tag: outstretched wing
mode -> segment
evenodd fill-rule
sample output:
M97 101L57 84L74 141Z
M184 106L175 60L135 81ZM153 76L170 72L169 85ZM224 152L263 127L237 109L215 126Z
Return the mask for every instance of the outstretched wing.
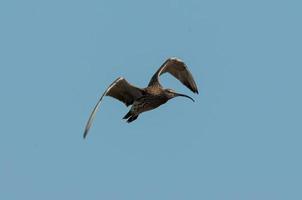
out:
M123 77L120 77L114 81L106 90L100 98L93 110L86 125L84 133L84 138L86 137L91 126L96 113L104 96L110 96L117 99L122 102L127 106L132 105L135 100L143 95L143 90L128 83Z
M196 84L191 73L188 69L185 63L181 60L177 58L168 58L152 77L149 83L149 86L159 84L159 76L167 72L174 76L176 78L192 91L192 92L197 93L198 93L197 85Z

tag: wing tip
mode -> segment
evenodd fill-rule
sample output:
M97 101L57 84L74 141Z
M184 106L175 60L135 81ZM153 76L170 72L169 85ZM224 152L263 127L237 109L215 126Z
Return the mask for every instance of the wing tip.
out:
M83 139L86 139L88 132L88 130L86 128L83 135Z
M190 88L191 91L196 94L200 94L199 93L198 89L192 89Z

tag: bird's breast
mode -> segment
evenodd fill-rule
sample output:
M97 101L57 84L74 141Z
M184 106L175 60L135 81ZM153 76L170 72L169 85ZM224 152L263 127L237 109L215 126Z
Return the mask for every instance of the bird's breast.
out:
M130 109L134 112L139 113L154 109L167 102L168 99L164 98L163 96L155 95L148 95L140 98L134 102L132 108Z

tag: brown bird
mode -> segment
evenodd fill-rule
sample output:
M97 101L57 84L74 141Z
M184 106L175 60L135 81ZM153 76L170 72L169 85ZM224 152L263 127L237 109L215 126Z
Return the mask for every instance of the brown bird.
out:
M195 82L192 75L184 62L177 58L168 58L156 72L152 77L147 87L145 88L139 88L130 84L122 77L120 77L113 82L106 90L100 98L93 110L86 125L84 133L84 138L86 137L91 126L96 113L104 96L110 96L122 102L127 106L132 105L130 110L123 118L129 123L137 119L140 113L154 109L165 103L169 100L175 97L180 96L186 97L190 99L194 102L194 99L189 96L183 94L177 93L171 89L164 89L161 85L159 81L159 76L167 72L171 74L181 82L193 92L198 94L198 90Z

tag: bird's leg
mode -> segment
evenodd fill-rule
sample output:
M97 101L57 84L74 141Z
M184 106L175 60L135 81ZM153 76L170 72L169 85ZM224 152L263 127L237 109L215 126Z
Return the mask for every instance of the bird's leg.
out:
M123 118L123 119L127 119L133 115L133 112L132 114L131 109Z
M127 121L127 123L129 123L137 119L138 117L138 115L132 115Z
M138 114L133 113L131 109L123 118L123 119L127 119L128 124L129 123L137 119L138 118Z

